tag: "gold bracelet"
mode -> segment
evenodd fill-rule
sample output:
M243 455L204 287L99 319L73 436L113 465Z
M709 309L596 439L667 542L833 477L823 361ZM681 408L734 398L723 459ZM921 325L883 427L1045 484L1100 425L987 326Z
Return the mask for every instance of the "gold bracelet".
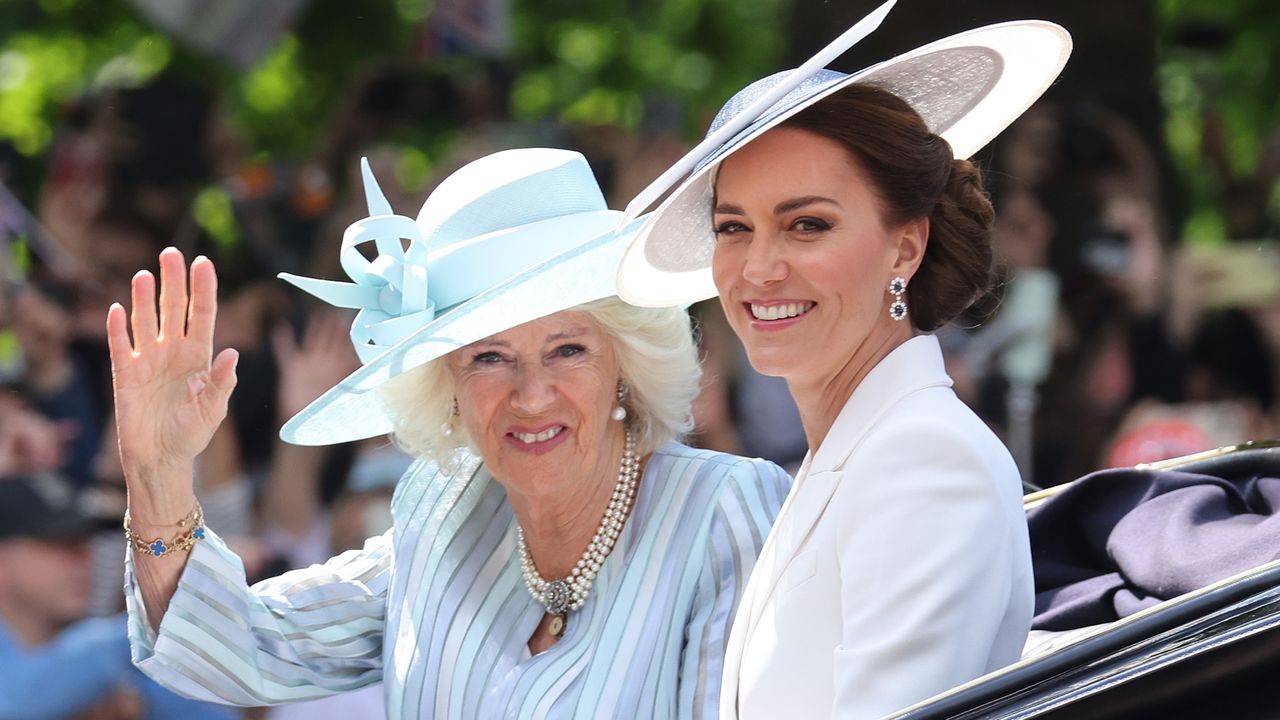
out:
M178 522L176 527L187 528L168 541L158 538L149 542L133 532L130 526L131 519L127 509L123 521L124 533L128 544L135 552L157 557L162 557L173 552L185 552L190 550L197 541L204 539L205 531L202 508L197 500L192 512Z

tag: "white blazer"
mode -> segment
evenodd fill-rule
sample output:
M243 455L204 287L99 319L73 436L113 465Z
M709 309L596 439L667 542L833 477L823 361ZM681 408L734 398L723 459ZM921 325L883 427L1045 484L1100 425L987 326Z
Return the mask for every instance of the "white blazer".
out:
M730 635L723 674L720 717L748 720L786 718L878 718L1019 659L1027 635L1034 603L1030 553L1019 474L1005 446L952 392L937 339L923 334L903 344L881 361L856 388L817 451L810 452L772 529L745 590Z

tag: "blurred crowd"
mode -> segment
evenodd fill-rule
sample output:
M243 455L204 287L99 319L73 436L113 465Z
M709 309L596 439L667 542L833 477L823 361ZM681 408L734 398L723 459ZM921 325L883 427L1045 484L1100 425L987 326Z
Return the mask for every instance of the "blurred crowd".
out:
M170 78L76 100L46 157L37 164L0 160L0 278L0 537L0 669L29 689L48 682L49 696L28 692L17 711L7 707L0 691L0 717L177 717L171 699L130 671L121 613L124 543L117 526L126 502L115 442L104 320L110 302L128 303L130 278L168 245L213 258L221 276L216 345L240 350L239 381L228 418L197 466L197 489L208 523L240 553L252 579L323 560L390 528L389 499L409 460L387 437L333 448L295 448L276 439L279 425L358 365L346 334L351 317L318 306L274 278L279 271L341 279L337 250L344 227L365 214L356 161L366 155L397 213L413 216L435 181L473 158L507 147L545 145L579 149L587 155L614 207L619 207L686 149L658 110L637 134L608 127L516 124L506 116L508 79L500 67L479 65L462 73L389 66L356 77L313 156L287 163L258 160L206 88ZM1105 108L1045 102L1017 122L984 160L997 216L995 240L1000 269L992 295L941 335L958 393L1010 443L1030 488L1060 484L1098 468L1156 460L1279 434L1280 248L1264 202L1232 207L1232 243L1203 247L1182 242L1150 142ZM713 300L694 307L707 368L695 442L718 449L766 457L794 470L805 455L805 438L784 385L753 372ZM247 711L250 717L377 717L381 699L376 688L316 705ZM88 661L112 667L88 679L63 672ZM182 714L226 718L231 711L190 705Z
M1063 106L1046 103L1026 115L1004 137L994 157L990 185L997 212L995 248L1003 269L988 314L971 319L984 324L956 340L953 374L969 402L1023 454L1023 477L1040 487L1060 484L1096 469L1156 461L1249 440L1276 438L1280 411L1275 399L1280 372L1280 261L1276 219L1264 201L1233 217L1226 233L1237 240L1212 245L1188 241L1178 235L1186 213L1168 191L1151 144L1159 139L1141 137L1122 117L1087 103Z

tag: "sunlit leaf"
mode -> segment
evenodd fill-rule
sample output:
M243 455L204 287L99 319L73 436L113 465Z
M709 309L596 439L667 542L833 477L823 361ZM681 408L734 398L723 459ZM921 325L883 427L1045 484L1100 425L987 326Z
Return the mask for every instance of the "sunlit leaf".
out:
M218 246L224 250L231 250L239 241L239 236L230 196L225 190L219 187L208 187L197 194L193 206L193 215L197 224L210 235Z

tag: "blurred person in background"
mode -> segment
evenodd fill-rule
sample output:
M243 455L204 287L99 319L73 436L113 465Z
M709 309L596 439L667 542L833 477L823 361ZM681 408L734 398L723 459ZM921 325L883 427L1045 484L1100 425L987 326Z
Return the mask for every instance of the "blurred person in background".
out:
M1181 399L1172 402L1148 398L1131 406L1105 448L1103 465L1124 466L1167 459L1251 440L1271 439L1280 436L1276 398L1280 367L1277 345L1266 320L1280 308L1280 247L1272 241L1240 241L1217 246L1189 245L1180 251L1173 265L1173 295L1170 312L1179 324L1190 328L1185 342Z
M65 441L67 433L65 429L31 408L27 399L20 394L11 390L0 390L0 476L28 473L39 473L56 471L63 463Z
M1131 406L1144 398L1176 403L1182 398L1188 338L1173 296L1172 268L1153 154L1128 122L1114 113L1086 102L1067 106L1045 103L1018 120L998 147L993 197L997 214L993 239L1003 278L985 325L960 346L959 363L973 358L973 350L995 354L968 369L976 373L969 396L981 413L1002 428L1009 423L1013 363L1004 354L1021 349L1022 338L999 336L1026 310L1017 291L1021 278L1041 278L1054 289L1056 307L1045 306L1030 339L1042 344L1047 363L1031 379L1038 394L1032 423L1031 462L1023 471L1033 486L1053 486L1102 467L1107 443Z
M60 427L63 444L60 454L63 460L57 469L80 490L92 483L95 460L101 448L105 406L108 400L95 390L101 386L93 382L93 375L100 366L90 364L75 352L71 302L56 290L47 290L34 283L27 283L17 292L10 324L18 341L22 359L22 371L16 385L37 412Z
M24 474L0 477L0 720L59 720L75 718L110 720L170 720L177 717L204 720L231 720L235 715L226 709L179 697L151 682L132 666L124 617L86 619L90 593L88 538L102 524L67 484L55 476Z

